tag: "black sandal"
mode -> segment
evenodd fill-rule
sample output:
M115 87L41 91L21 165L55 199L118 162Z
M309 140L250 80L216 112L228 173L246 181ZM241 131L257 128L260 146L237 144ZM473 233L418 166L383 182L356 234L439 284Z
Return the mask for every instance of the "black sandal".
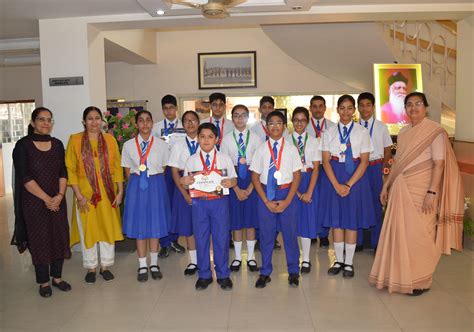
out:
M249 271L254 272L258 272L259 270L259 268L257 264L256 260L252 259L253 260L249 260L248 259L247 264ZM250 264L253 263L255 264Z
M198 268L198 266L197 265L193 263L189 263L184 272L184 275L187 276L193 275L197 272Z
M154 280L161 279L163 278L163 276L158 265L153 265L149 267L151 268L150 269L151 275ZM157 271L155 270L154 272L153 268L157 269Z
M307 261L303 261L301 267L301 271L302 275L304 273L310 273L312 264L310 263L312 262Z
M141 267L137 270L138 274L137 277L137 281L141 282L145 282L148 281L148 268L146 267ZM144 273L140 271L145 271Z
M238 272L240 270L241 264L241 260L234 259L231 264L230 266L230 270L233 272ZM234 265L235 262L238 262L238 265Z

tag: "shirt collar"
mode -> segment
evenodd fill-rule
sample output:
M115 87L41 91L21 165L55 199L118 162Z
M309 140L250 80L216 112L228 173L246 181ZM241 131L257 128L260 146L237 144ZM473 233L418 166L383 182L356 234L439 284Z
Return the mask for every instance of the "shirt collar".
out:
M194 141L198 142L197 141L197 135L194 139L192 138L187 135L186 134L186 138L187 138L189 142Z
M201 152L204 158L205 157L206 157L207 154L209 154L211 160L212 162L212 159L216 150L216 148L212 149L209 153L206 152L202 150L201 151Z
M242 136L246 136L248 129L246 128L241 132L235 128L234 129L234 134L235 132L236 136L239 136L240 132L241 133L244 135Z
M137 136L138 137L138 141L140 144L144 141L145 141L139 133ZM148 142L150 142L152 138L152 137L151 133L147 141Z
M304 138L306 134L306 131L304 131L301 135L299 134L295 131L293 133L293 137L296 139L298 139L299 136L302 136Z
M169 119L164 119L164 124L168 126L172 123L176 126L175 127L177 126L179 119L177 117L172 121L167 120Z
M360 119L360 123L364 125L365 123L365 121L369 121L368 122L370 125L374 120L374 116L371 116L368 120L364 120L362 118Z
M353 120L352 120L347 124L345 125L339 122L341 126L341 128L346 127L347 127L348 130L351 126L353 122Z
M277 142L278 142L278 147L281 147L283 139L283 135ZM275 140L273 140L270 136L269 138L270 144L272 148L273 148L273 147Z

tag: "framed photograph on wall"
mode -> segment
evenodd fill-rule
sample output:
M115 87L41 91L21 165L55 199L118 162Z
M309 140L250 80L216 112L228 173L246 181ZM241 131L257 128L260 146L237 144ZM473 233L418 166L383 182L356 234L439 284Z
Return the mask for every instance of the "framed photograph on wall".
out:
M242 52L208 53L198 53L198 69L199 89L212 89L235 88L253 88L257 87L256 56L256 51L244 51Z
M374 64L374 79L376 99L376 110L377 118L388 125L391 134L398 134L399 129L408 122L408 118L405 112L404 105L404 99L407 94L413 92L423 92L422 71L421 64Z

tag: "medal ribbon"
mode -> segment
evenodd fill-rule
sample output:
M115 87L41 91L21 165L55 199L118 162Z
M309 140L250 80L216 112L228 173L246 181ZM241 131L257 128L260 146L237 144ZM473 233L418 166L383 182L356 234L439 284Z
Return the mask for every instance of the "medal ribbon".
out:
M304 166L305 164L305 148L308 138L308 133L306 133L303 145L301 148L294 137L294 135L292 135L292 138L295 148L296 146L299 153L301 160Z
M138 136L136 136L135 139L136 146L140 157L140 165L146 164L145 163L146 161L150 152L154 141L154 137L152 135L149 146L147 148L146 153L143 153L143 152L138 141Z
M202 150L200 153L200 157L203 167L204 170L206 174L208 174L213 171L214 171L216 163L216 160L217 152L218 151L214 150L214 154L213 161L212 161L210 169L207 166L205 162L204 158L202 154Z
M191 156L195 154L199 146L199 144L195 144L193 148L193 145L192 147L187 137L185 137L186 143ZM196 143L194 140L193 143Z
M223 115L222 120L221 128L217 128L219 129L218 134L219 134L218 141L216 145L219 146L220 146L224 135L225 119L225 115L224 117ZM212 123L213 123L212 117L211 115L209 122ZM219 121L221 120L216 120Z
M263 122L260 122L261 125L264 132L265 132L266 138L265 140L268 140L269 136L269 132L267 128L265 128L267 127L263 125Z
M315 126L314 120L315 119L311 118L311 122L317 138L320 138L321 136L321 134L324 130L324 128L326 124L326 120L324 117L321 123L320 129L318 131L316 124Z
M267 141L268 146L271 156L273 162L275 166L276 171L279 171L280 169L281 160L282 152L284 147L285 141L285 140L283 137L280 150L278 153L278 159L276 160L273 150L270 144L270 140Z
M353 121L346 135L345 134L344 138L342 132L341 134L340 123L338 123L338 130L341 144L345 144L350 136L352 130L354 126L354 122Z
M372 137L373 133L374 123L375 123L375 119L373 119L369 132L370 133L370 137ZM359 124L363 125L362 124L362 120L359 120Z
M237 137L236 139L235 131L232 132L234 140L236 144L239 154L240 157L246 157L246 150L248 146L249 140L250 132L248 129L245 141L245 149L242 148L238 142Z

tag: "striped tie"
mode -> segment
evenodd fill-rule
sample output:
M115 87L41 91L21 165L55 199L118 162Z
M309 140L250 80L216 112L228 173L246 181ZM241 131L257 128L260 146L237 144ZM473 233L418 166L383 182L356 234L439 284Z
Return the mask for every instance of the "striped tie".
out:
M298 136L298 150L303 153L302 157L301 158L303 163L305 163L304 149L304 145L302 140L302 136L300 136L302 135Z
M148 188L148 173L147 175L148 169L144 170L146 171L140 172L139 179L139 188L142 190L144 190ZM143 158L146 154L149 142L145 141L144 140L141 144L141 157ZM145 160L145 164L146 166L146 162Z
M244 179L247 177L247 165L245 164L240 163L240 158L244 158L246 157L245 154L242 154L242 156L239 150L238 155L237 161L238 163L238 174L239 178ZM244 144L243 137L243 133L239 133L239 139L238 143L241 151L245 151L246 149L245 142Z
M276 166L274 162L272 157L270 157L270 162L267 180L266 195L269 200L273 200L275 197L277 182L278 181L274 178L274 174L276 170ZM274 142L273 149L273 154L277 159L278 153L278 148L277 150L278 142Z
M210 165L211 167L210 159L210 155L208 154L206 154L206 159L205 164L206 162L206 166L209 170Z
M317 124L316 127L319 133L321 131L320 122L320 120L317 120Z

